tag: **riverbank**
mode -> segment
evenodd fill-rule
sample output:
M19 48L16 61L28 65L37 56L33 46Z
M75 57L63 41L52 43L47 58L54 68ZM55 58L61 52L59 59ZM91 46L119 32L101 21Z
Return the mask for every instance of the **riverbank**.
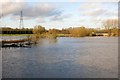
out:
M0 36L28 36L33 34L0 34Z
M56 34L57 37L99 37L99 36L95 36L95 35L89 35L89 36L74 36L72 34ZM0 36L34 36L34 34L0 34ZM118 37L118 36L101 36L101 37ZM46 36L46 35L42 34L42 38L43 36ZM48 35L48 34L47 35Z

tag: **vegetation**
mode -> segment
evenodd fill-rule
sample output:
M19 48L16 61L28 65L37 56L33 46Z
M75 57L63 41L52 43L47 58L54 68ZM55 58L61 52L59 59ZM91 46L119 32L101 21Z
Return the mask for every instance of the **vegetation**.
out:
M114 35L118 36L119 35L118 26L118 20L116 19L108 19L104 21L103 22L103 26L105 30L106 30L109 35L109 36Z
M64 37L79 37L92 36L96 36L96 33L106 33L110 36L120 36L120 29L118 27L118 20L116 19L107 19L109 20L104 20L103 23L103 29L87 28L83 26L79 27L74 27L66 28L61 30L57 29L52 29L46 30L45 27L41 26L42 25L37 25L32 29L25 28L21 29L16 29L18 28L14 29L10 28L9 27L3 28L0 29L0 33L3 34L34 34L32 35L36 38L49 38Z
M96 30L88 28L86 28L82 26L83 27L70 28L68 28L68 30L70 33L72 37L79 37L92 36L91 34L93 34L91 33L96 31Z
M2 27L4 28L0 28L0 33L3 34L32 34L32 29L25 28L19 29L17 28L15 29L7 27Z
M29 36L34 34L0 34L0 36Z
M57 36L57 30L55 29L51 29L47 30L43 27L40 25L38 25L34 27L33 31L34 37L39 38L56 38Z

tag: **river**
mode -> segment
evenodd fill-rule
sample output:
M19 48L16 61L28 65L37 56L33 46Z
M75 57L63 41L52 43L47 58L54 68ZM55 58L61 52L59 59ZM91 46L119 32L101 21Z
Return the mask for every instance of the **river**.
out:
M117 78L118 76L118 38L116 37L85 37L81 38L65 37L59 37L56 39L41 39L39 42L39 44L35 45L30 48L2 48L2 77L5 78Z

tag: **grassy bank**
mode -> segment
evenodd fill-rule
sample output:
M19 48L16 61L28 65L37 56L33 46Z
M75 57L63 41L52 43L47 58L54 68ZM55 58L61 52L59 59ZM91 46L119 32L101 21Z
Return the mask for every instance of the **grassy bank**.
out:
M80 37L80 36L74 36L72 34L56 34L56 35L52 35L52 34L41 34L41 35L37 34L37 36L41 36L41 38L44 38L44 37L53 37L56 36L56 37ZM35 34L0 34L0 36L36 36ZM95 37L95 36L93 36L92 35L90 36L91 35L87 36L87 37ZM84 37L86 37L85 35ZM83 37L81 36L81 37Z
M57 37L71 37L71 34L57 34Z
M27 36L32 35L34 34L0 34L0 36Z

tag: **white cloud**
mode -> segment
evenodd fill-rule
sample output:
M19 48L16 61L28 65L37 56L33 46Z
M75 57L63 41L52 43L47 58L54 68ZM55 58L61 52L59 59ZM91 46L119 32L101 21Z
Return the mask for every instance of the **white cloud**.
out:
M20 8L15 6L16 7L15 10L12 8L7 9L9 10L9 13L6 12L6 15L10 14L11 12L10 19L15 20L19 20L20 18L20 13L21 9L23 12L23 16L24 20L33 20L33 18L36 22L40 23L44 23L50 21L54 21L63 20L61 19L68 17L64 15L63 17L62 12L62 11L54 5L50 3L36 3L38 4L33 4L31 5L27 4L23 7Z
M1 7L0 8L1 12L0 10L0 15L4 14L2 15L5 16L15 12L23 8L25 4L25 3L19 1L23 1L21 0L15 0L14 2L9 0L4 0L6 1L2 1L2 3L0 5Z
M117 3L98 3L94 2L92 3L86 3L82 4L79 11L84 17L85 16L92 18L92 19L95 18L95 19L99 17L100 18L104 18L115 17L116 16L117 17L118 16L118 12L117 7L119 6L115 5ZM81 10L82 8L82 11L80 11Z
M85 2L119 2L119 0L85 0Z
M103 5L100 3L93 3L95 2L92 3L89 2L81 4L79 11L83 16L96 16L105 11L106 10L101 7Z
M71 17L71 14L65 14L63 15L54 15L49 18L53 21L63 21L63 20Z
M47 3L39 3L41 2L35 3L31 5L31 2L29 6L29 2L23 2L23 0L17 0L13 1L9 0L5 0L4 2L3 0L1 5L0 3L0 8L1 12L0 10L0 15L4 14L2 15L6 16L10 14L11 14L16 17L16 16L20 16L20 12L22 9L24 17L29 18L35 18L40 16L41 17L47 17L55 15L61 15L62 12L55 6L53 4ZM16 19L18 18L13 18Z
M25 19L34 19L34 17L37 21L38 22L44 22L50 20L54 20L49 18L52 17L57 17L56 20L58 20L58 17L62 15L62 11L57 8L57 7L52 4L48 3L37 3L37 4L30 6L23 7L25 8L21 11L23 11L23 15ZM16 12L16 13L12 15L18 17L20 16L20 12Z
M69 0L69 2L77 2L77 0Z
M82 14L85 16L94 17L100 16L106 13L106 11L107 10L103 9L99 8L101 9L96 9L92 11L86 11Z
M66 20L63 20L71 17L71 14L67 14L61 15L63 14L59 15L54 15L47 17L41 17L37 18L37 22L39 23L52 22L60 21L61 22Z
M89 2L86 2L84 3L79 7L86 10L97 8L101 7L101 5L102 3Z
M45 23L46 21L47 20L43 17L40 17L35 20L39 23Z
M96 26L100 27L103 20L108 19L114 19L118 18L118 8L117 10L118 6L119 5L115 5L118 3L112 3L114 2L111 3L107 2L109 3L100 2L96 3L98 2L86 2L88 3L84 3L81 5L80 6L79 12L82 17L87 17L85 21L89 21L87 22L90 23Z
M48 16L53 14L58 11L54 11L56 10L54 6L46 3L38 3L38 4L31 6L27 6L23 9L23 13L25 17L33 17L44 16ZM15 13L17 14L13 14L15 15L19 15L19 13Z
M13 2L24 2L24 0L1 0L0 2L4 3Z

